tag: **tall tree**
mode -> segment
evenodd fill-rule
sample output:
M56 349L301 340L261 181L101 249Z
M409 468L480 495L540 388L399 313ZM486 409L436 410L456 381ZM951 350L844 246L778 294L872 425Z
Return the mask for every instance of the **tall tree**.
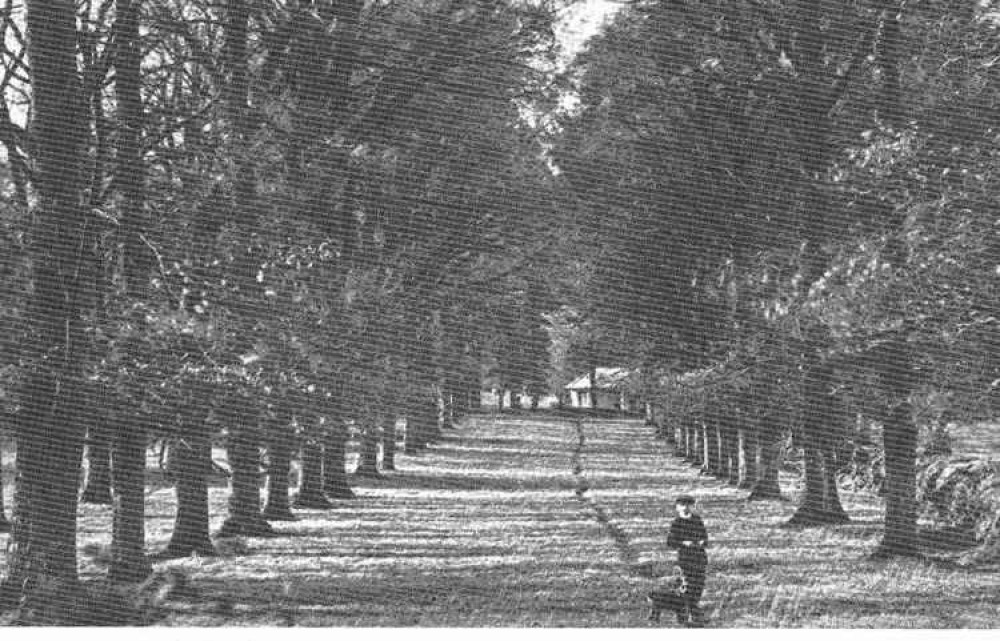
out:
M146 173L142 148L143 108L141 90L140 0L118 0L116 6L115 85L118 107L118 141L116 173L122 196L122 222L120 228L120 242L123 259L122 281L126 300L143 300L147 299L151 255L141 236L149 227L146 203ZM153 570L145 552L145 477L148 417L130 402L123 411L111 413L114 424L112 462L113 523L112 528L112 561L108 577L114 581L135 581L143 579ZM142 326L146 320L142 313L134 313L130 321Z
M228 0L226 8L225 36L223 54L228 80L225 89L225 118L232 138L228 148L230 159L232 191L230 227L223 232L235 230L237 239L233 264L235 281L239 289L234 314L239 335L235 349L241 351L254 349L260 300L255 281L259 267L254 239L258 224L254 169L250 157L250 81L248 67L248 43L250 8L246 0ZM225 411L221 414L227 419L227 452L232 471L232 484L229 502L229 516L221 530L222 535L262 536L273 534L273 529L261 515L259 458L258 445L260 434L259 409L249 396L254 391L241 388L231 391L225 403Z
M293 504L295 508L316 509L329 509L333 506L323 492L324 461L323 442L318 429L307 430L307 434L302 438L301 455L301 468L298 492Z
M217 553L209 532L209 512L208 479L212 469L212 456L210 435L205 424L207 396L202 390L196 390L192 397L192 405L181 410L177 435L171 442L168 463L168 471L176 487L176 510L173 530L167 547L159 556L166 558L181 558L197 554L201 556L213 556Z
M267 467L267 499L262 517L270 521L292 521L297 520L290 508L289 495L289 480L292 452L295 435L292 426L293 415L291 408L285 399L281 399L274 403L272 410L265 419L271 423L267 451L268 462Z
M32 124L37 202L31 244L34 289L28 312L31 354L22 407L17 420L17 474L12 538L8 558L8 573L2 587L3 604L31 603L33 596L64 601L77 582L76 531L78 485L85 430L77 420L83 395L83 364L87 345L82 314L88 308L93 279L92 256L80 248L86 244L87 218L81 207L83 187L82 165L86 121L76 60L77 25L74 1L44 1L31 0L25 4L32 91Z
M10 531L10 522L7 520L4 507L4 502L3 475L0 471L0 533L5 533ZM2 461L3 453L2 447L0 447L0 461Z

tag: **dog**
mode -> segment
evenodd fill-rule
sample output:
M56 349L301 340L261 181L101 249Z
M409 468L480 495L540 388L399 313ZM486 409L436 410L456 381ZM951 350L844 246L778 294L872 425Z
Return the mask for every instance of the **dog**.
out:
M688 617L688 606L686 598L687 583L683 575L678 569L676 573L661 580L659 584L651 590L647 597L650 607L649 621L659 622L662 611L671 611L675 613L679 623L686 624Z

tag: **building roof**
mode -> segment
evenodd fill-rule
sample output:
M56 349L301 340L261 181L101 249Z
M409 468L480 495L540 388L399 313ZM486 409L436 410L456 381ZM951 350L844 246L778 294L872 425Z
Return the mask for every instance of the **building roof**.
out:
M606 390L618 390L624 384L628 377L630 372L623 368L599 368L596 368L596 388ZM586 373L566 385L564 389L573 390L589 390L591 386L590 381L590 373Z

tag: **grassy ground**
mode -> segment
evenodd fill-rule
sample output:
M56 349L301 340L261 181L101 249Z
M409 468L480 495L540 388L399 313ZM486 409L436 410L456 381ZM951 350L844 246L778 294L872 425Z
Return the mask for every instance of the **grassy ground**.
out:
M709 579L703 604L712 627L997 627L1000 577L995 568L965 570L918 561L876 562L867 558L878 542L882 507L876 497L860 494L843 496L852 524L797 532L781 526L795 510L793 501L747 504L744 493L705 477L680 462L637 421L586 419L582 449L577 425L569 419L524 417L498 420L485 416L468 421L423 455L398 457L399 472L355 486L358 498L327 511L298 510L299 522L275 524L284 537L250 540L248 556L186 559L167 563L188 571L201 596L171 603L164 625L266 625L286 623L317 626L646 626L644 598L651 581L627 571L636 558L668 567L673 557L664 547L666 530L673 516L672 497L683 492L696 496L711 537ZM174 514L173 490L153 485L148 496L147 537L151 552L166 546ZM108 543L111 510L93 506L80 506L80 546ZM225 516L226 488L220 485L211 489L213 531ZM82 554L81 575L99 577L104 568ZM784 481L789 499L796 499L790 478Z

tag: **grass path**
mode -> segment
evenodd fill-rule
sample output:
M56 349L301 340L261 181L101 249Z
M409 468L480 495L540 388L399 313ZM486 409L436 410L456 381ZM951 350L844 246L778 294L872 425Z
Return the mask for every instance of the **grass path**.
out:
M357 500L337 502L331 511L298 510L299 521L274 525L284 536L272 539L249 539L249 556L183 559L167 563L185 569L201 593L198 599L170 603L165 625L273 625L285 622L315 626L556 626L646 627L644 597L651 581L628 570L636 562L670 565L674 556L665 549L666 532L673 515L673 497L682 492L696 497L711 538L709 576L703 605L713 627L998 627L1000 573L942 568L921 561L875 562L867 559L880 537L882 505L872 495L847 494L842 498L853 522L839 527L799 531L782 527L795 509L794 501L747 504L744 493L702 475L673 456L640 421L482 416L468 420L422 455L397 457L398 472L356 484ZM151 552L164 548L169 537L175 509L171 488L152 488L147 497L147 539ZM79 543L83 546L109 542L110 509L81 505ZM220 483L210 489L213 532L226 515L227 489ZM105 570L84 555L80 567L83 577L99 577ZM796 499L792 478L783 478L786 495Z

